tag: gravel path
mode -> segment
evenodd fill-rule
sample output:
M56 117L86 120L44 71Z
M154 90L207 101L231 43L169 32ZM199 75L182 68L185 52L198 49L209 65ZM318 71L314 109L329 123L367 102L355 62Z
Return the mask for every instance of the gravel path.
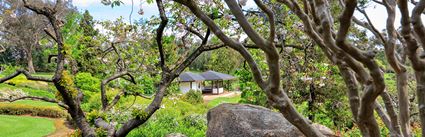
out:
M203 99L205 103L206 103L214 99L221 97L233 97L238 95L240 93L236 92L225 92L223 93L218 95L210 94L203 94Z

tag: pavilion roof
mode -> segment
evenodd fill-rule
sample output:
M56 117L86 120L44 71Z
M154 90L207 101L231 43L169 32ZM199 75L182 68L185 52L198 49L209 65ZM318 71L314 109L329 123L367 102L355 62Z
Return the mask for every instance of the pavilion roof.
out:
M190 72L184 72L180 74L179 77L179 81L184 82L190 82L197 81L201 81L205 80L205 78L198 74Z
M208 81L221 80L229 80L237 78L235 77L234 76L222 73L210 70L205 72L204 72L200 74L204 79Z

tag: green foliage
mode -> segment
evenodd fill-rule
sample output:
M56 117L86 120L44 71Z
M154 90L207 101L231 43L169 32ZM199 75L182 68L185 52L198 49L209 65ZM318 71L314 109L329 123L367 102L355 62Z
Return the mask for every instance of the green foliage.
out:
M386 85L386 90L391 94L397 94L397 89L396 74L394 73L384 73L384 78Z
M106 119L106 117L105 113L103 113L97 110L92 110L91 112L87 113L87 119L90 124L94 125L96 119L99 118Z
M106 68L97 57L99 57L100 56L102 51L99 50L101 44L103 40L100 35L98 30L94 28L95 22L89 12L86 10L83 14L81 18L76 18L76 20L74 24L77 24L76 27L78 31L74 32L78 34L82 33L80 39L78 39L78 45L74 45L73 47L75 47L73 51L73 60L74 58L78 67L79 71L87 72L98 75L99 74Z
M108 134L107 131L101 128L97 128L95 129L96 135L96 137L107 137Z
M145 111L142 111L140 110L135 109L133 110L131 115L134 117L138 117L142 119L146 119L148 115Z
M77 87L83 90L89 91L92 92L100 92L100 86L101 80L95 77L94 77L89 73L78 73L75 77L75 83Z
M207 127L206 114L205 116L207 110L205 104L193 104L179 100L176 98L165 98L162 104L161 109L156 112L145 124L138 128L130 132L129 137L163 137L171 133L181 133L186 135L189 137L204 137L206 132ZM143 104L150 102L149 100L145 100Z
M24 76L20 75L21 76L16 77L13 79L6 82L8 84L0 83L0 93L1 91L14 90L21 90L27 94L27 95L34 96L45 97L50 98L54 98L54 94L52 93L55 91L50 91L49 85L50 87L50 85L45 82L40 82L30 81L25 79Z
M268 106L267 101L267 97L265 94L258 86L254 81L253 83L253 77L249 70L243 69L238 69L240 70L236 70L235 75L238 77L239 81L239 86L241 91L242 91L240 103L245 103L263 106L267 107Z
M67 113L63 110L57 107L41 106L37 106L21 104L5 103L0 103L0 114L11 115L25 115L38 116L56 118L61 118L66 117L68 113Z
M225 72L229 73L239 67L242 62L242 57L235 51L229 48L222 48L220 49L211 51L211 53L210 57L207 62L205 62L208 69L220 72Z
M86 92L86 94L87 96L87 93L91 93L86 97L85 96L85 101L83 101L83 104L81 106L84 111L89 112L94 110L98 110L100 109L102 105L100 100L101 100L100 92L95 93L91 94L92 92Z
M191 90L193 89L190 90L186 93L184 95L182 99L187 102L197 104L197 103L201 103L203 102L203 98L202 93L201 91Z
M24 116L16 116L4 115L0 115L0 127L0 134L1 136L14 137L42 137L47 135L55 131L55 128L53 120L46 118L39 118Z
M5 76L12 74L12 73L16 72L17 69L19 69L19 67L8 65L1 65L0 67L3 67L4 69L2 72L1 70L1 74Z
M180 86L178 82L172 82L168 87L166 90L167 95L171 96L174 95L181 94L181 90L179 88Z
M54 94L52 92L38 89L36 89L28 87L14 86L7 84L0 84L0 93L1 91L12 90L17 90L19 89L23 91L27 94L31 96L37 96L41 97L54 98Z
M95 22L93 19L93 18L90 14L88 10L85 10L83 14L83 16L79 23L80 27L79 26L79 30L80 28L85 36L89 36L94 37L92 36L97 36L99 32L94 28Z
M111 6L113 8L117 6L123 5L124 3L120 0L102 0L102 4Z
M132 84L127 81L122 81L120 84L129 92L136 92L148 95L155 94L153 93L157 90L154 84L158 82L160 78L158 77L153 77L146 74L139 75L141 76L136 77L136 80L137 84Z

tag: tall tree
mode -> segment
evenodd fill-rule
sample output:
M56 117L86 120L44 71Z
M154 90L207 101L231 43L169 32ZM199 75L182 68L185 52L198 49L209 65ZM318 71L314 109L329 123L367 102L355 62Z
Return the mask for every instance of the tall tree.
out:
M0 10L2 18L1 27L0 26L1 31L0 35L5 42L4 47L7 48L17 47L14 54L19 56L21 59L25 59L27 69L30 73L34 73L35 69L33 61L33 53L36 48L40 46L39 41L46 36L44 32L48 25L48 20L37 14L29 10L24 7L22 1L10 0L6 0L1 2L0 6ZM60 7L57 14L63 16L70 12L75 10L70 4L70 2L65 2ZM37 5L43 4L40 0L33 3ZM21 50L23 54L18 54ZM48 4L52 4L50 1Z
M3 40L7 41L8 45L6 45L6 48L9 48L13 46L20 47L18 48L24 52L24 54L21 59L25 59L27 64L26 63L27 68L30 73L34 73L35 69L33 63L33 56L32 54L36 46L40 46L38 41L43 37L44 33L43 31L44 27L48 25L48 21L43 18L39 18L42 16L37 15L23 7L21 1L10 0L6 0L1 5L0 9L3 14L2 15L3 21L1 22L2 28L1 32Z

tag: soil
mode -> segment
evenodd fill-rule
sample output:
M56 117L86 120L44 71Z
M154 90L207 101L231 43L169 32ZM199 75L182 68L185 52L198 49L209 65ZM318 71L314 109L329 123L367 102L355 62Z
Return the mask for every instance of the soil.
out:
M54 120L54 124L56 129L55 132L52 133L46 136L47 137L67 137L71 136L71 135L75 130L71 128L70 124L63 119L52 119Z

